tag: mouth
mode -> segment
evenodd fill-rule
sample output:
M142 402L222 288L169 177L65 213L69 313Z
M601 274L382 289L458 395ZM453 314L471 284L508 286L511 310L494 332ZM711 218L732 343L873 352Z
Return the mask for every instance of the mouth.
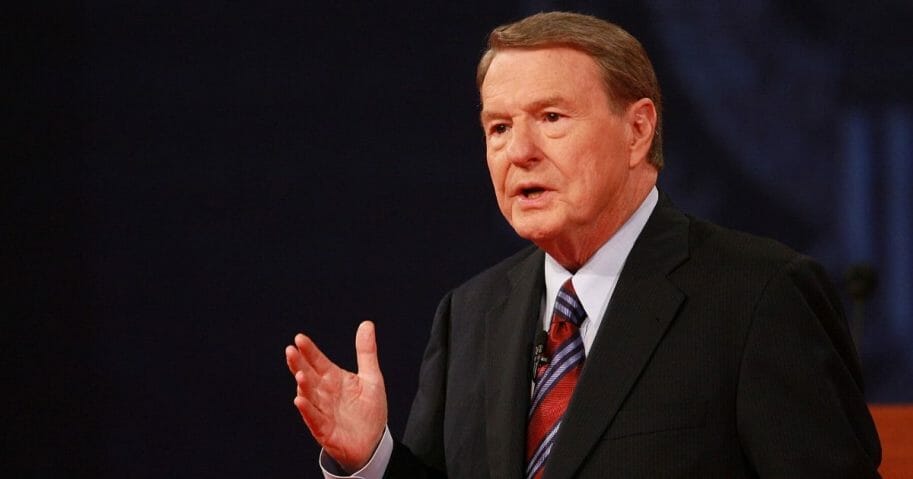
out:
M528 199L535 199L539 197L544 193L545 189L541 187L536 186L532 187L522 188L520 191L521 196Z
M545 195L550 190L546 186L540 183L531 181L525 181L514 185L511 189L511 195L520 199L527 200L535 200Z

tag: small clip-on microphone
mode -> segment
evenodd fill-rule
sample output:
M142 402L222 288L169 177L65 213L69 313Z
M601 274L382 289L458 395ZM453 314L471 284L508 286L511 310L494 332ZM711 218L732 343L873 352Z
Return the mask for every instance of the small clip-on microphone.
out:
M547 341L548 336L547 332L543 330L539 330L536 334L534 344L533 367L533 374L535 379L538 379L539 374L538 373L541 368L548 365L549 359L545 354L544 348Z

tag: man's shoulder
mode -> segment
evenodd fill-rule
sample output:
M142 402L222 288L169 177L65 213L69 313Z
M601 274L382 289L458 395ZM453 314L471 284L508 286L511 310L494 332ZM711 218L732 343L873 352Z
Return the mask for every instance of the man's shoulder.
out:
M732 229L699 219L690 217L689 241L691 254L701 258L706 256L713 257L732 263L744 264L749 263L780 265L793 261L802 255L785 244L774 239Z
M529 245L503 260L475 275L456 288L454 292L462 292L480 289L489 289L498 285L503 286L513 272L526 270L541 273L541 267L544 257L543 251L534 245Z
M729 228L691 215L678 209L667 197L663 196L643 234L653 235L654 241L648 243L655 248L673 247L680 241L687 241L688 260L684 263L693 267L701 265L708 267L719 266L730 270L747 267L778 268L803 256L791 248L771 238ZM656 242L657 237L662 238L662 242ZM674 232L670 237L669 232Z
M823 272L821 266L811 258L774 239L732 229L702 220L692 218L689 230L689 259L678 273L700 279L699 284L713 283L735 287L739 284L753 285L752 289L765 285L773 278L782 274L790 274L795 270L812 270L820 277Z

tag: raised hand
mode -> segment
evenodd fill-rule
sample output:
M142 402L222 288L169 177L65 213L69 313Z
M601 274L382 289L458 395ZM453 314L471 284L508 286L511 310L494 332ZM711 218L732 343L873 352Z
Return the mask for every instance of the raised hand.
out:
M361 469L370 459L383 434L387 421L387 403L383 379L378 363L374 324L366 320L360 324L356 334L357 374L342 369L327 358L305 334L297 334L294 339L295 345L288 345L285 351L288 366L297 383L297 393L294 403L314 438L337 463L350 473Z

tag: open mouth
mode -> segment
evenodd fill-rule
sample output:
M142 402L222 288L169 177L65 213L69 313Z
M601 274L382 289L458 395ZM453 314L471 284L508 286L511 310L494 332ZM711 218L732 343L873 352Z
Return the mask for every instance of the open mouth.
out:
M540 187L531 187L522 189L521 193L524 198L535 199L542 195L545 190Z

